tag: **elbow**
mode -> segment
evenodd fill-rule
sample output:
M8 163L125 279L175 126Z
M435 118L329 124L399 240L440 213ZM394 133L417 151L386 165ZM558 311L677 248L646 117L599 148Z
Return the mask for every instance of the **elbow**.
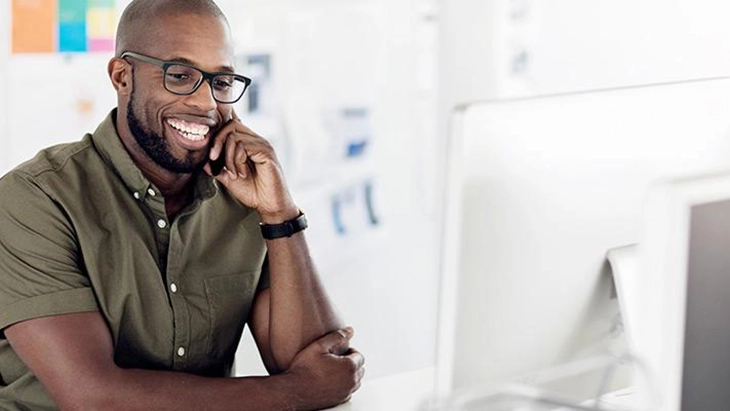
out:
M268 370L271 375L275 375L280 374L287 371L290 367L294 359L295 355L291 355L286 353L279 355L274 355L274 363L272 367Z
M291 366L298 354L307 347L306 342L297 340L287 335L280 339L279 339L272 335L271 343L270 360L267 365L267 371L273 375L279 374L287 371Z

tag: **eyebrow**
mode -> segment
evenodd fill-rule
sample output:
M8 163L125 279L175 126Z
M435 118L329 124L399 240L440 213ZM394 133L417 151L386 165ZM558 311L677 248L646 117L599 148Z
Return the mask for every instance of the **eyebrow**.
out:
M165 61L174 62L185 64L198 68L198 66L192 61L186 58L182 57L176 57L178 58L173 58ZM221 66L217 67L215 72L220 72L235 73L235 71L233 67L229 66Z

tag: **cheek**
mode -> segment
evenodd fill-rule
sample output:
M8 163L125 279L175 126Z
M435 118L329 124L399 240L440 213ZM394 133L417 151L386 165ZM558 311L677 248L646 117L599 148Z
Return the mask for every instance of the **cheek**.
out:
M164 115L168 110L168 108L174 105L174 102L167 101L166 99L162 99L157 96L152 96L148 95L146 99L138 102L137 107L137 112L150 128L159 132L160 132L164 129L163 124Z

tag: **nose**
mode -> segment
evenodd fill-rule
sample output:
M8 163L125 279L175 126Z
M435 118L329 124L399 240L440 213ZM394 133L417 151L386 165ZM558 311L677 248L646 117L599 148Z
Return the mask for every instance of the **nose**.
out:
M196 91L186 97L186 103L191 106L203 111L212 111L216 109L218 104L214 98L209 80L205 78Z

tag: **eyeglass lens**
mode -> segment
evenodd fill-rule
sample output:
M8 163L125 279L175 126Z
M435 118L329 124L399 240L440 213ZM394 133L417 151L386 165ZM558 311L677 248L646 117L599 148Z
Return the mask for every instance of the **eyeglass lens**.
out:
M164 78L165 88L170 91L177 94L191 94L199 85L203 79L203 74L194 68L181 65L172 65L167 68ZM211 86L214 98L220 102L224 103L236 101L241 97L246 87L245 82L232 75L219 74L212 79Z

